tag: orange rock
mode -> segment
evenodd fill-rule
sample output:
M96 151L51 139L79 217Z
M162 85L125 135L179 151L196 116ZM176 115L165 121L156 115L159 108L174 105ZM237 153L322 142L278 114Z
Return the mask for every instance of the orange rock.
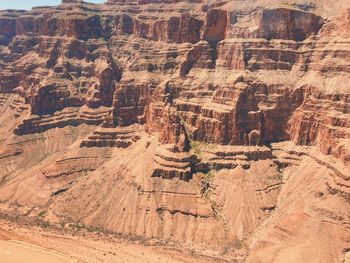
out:
M350 6L347 0L332 1L322 0L286 0L283 4L270 0L199 1L195 0L109 0L103 4L94 4L82 1L65 0L57 7L37 7L27 11L0 10L0 194L1 212L4 216L11 215L28 224L38 222L36 209L48 211L59 221L82 224L105 229L155 243L159 241L215 256L239 262L346 262L349 236L350 94Z

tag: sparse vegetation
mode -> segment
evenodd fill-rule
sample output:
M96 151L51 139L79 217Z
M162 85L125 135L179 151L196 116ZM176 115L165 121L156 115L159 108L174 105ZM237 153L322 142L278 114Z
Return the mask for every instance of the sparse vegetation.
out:
M47 211L44 210L38 213L38 217L42 218L46 215Z
M196 141L191 141L190 144L191 149L196 155L200 155L201 151L201 147L200 142Z
M91 226L87 226L86 229L88 232L96 232L101 233L106 231L101 227Z
M13 207L14 206L19 208L23 206L22 205L16 201L13 203Z
M211 183L215 176L215 171L213 170L209 170L209 172L205 174L203 179L205 183L206 182Z
M274 180L281 181L283 180L283 174L280 173L273 176L273 178Z
M85 228L85 225L84 224L76 223L73 223L69 224L69 227L76 231L80 231L81 229Z
M157 213L160 219L162 224L164 223L164 214L165 208L163 207L158 207L156 210Z
M309 2L303 2L305 3L296 4L292 4L293 7L306 11L315 10L316 8L316 4Z
M233 250L233 251L242 250L247 250L248 248L247 244L246 244L245 240L236 239L231 241L226 245L224 247L222 253L222 255L224 255L228 253Z
M214 170L210 170L205 174L204 175L202 179L202 188L201 192L202 196L206 197L210 199L211 196L214 191L214 187L212 183L215 177L215 172Z
M66 222L62 221L59 223L59 224L62 229L65 228Z
M185 130L189 140L192 141L193 141L193 133L186 122L183 116L181 114L180 115L178 111L176 111L177 113L178 118L179 116L180 122L183 126Z
M210 164L209 171L205 173L202 179L202 184L201 195L205 198L209 200L215 219L223 223L226 232L227 230L228 232L228 226L227 221L222 213L222 209L217 203L215 199L215 187L213 184L214 178L215 180L216 171L212 169L214 168Z
M215 147L215 145L204 142L195 141L191 141L190 143L190 147L194 154L198 155L196 156L200 156L202 155L204 150L209 149L211 149Z
M162 207L158 207L156 210L157 213L160 214L164 213L164 210L166 210Z
M243 241L242 240L236 239L235 241L234 239L233 246L234 248L238 250L243 248Z
M46 221L41 218L42 217L37 217L34 222L36 223L34 224L42 228L46 228L50 227L50 225L49 221Z
M48 228L50 225L51 224L47 221L44 221L39 225L43 228Z

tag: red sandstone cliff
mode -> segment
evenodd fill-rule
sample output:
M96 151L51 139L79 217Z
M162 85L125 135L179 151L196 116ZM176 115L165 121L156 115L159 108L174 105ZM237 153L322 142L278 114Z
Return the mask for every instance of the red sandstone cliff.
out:
M349 235L350 81L350 6L344 0L334 4L334 9L343 11L341 15L331 9L327 1L287 1L282 5L273 1L109 1L99 5L67 0L57 7L38 7L28 11L1 10L0 18L0 200L10 205L19 204L32 210L30 218L38 209L48 211L53 224L66 221L101 227L120 233L196 247L201 251L216 250L220 255L250 262L283 262L291 253L295 263L306 258L308 262L340 262L347 257ZM329 233L336 233L342 238L328 239ZM332 240L335 244L330 248L322 245ZM313 261L312 254L323 254Z

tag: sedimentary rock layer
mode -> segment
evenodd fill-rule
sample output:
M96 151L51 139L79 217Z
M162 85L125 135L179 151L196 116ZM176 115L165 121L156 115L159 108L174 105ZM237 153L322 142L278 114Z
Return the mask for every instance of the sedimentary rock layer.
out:
M103 4L93 4L78 0L64 0L60 5L53 7L37 7L28 11L0 10L0 200L10 207L23 206L24 216L35 217L36 210L45 210L51 223L69 222L107 229L125 235L178 244L242 262L282 262L286 260L320 262L343 262L348 256L349 225L350 99L350 4L344 0L338 2L289 0L283 2L268 0L249 1L132 0L110 0Z

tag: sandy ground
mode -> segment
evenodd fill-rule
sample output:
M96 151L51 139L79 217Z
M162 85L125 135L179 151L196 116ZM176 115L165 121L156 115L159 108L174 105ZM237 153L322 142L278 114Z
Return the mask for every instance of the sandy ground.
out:
M145 246L141 244L133 243L120 238L96 235L88 233L71 234L61 233L55 230L43 229L36 227L29 227L19 226L13 223L4 221L0 221L0 263L6 263L33 262L37 263L46 262L54 263L69 262L92 262L113 262L117 263L122 262L138 262L147 263L156 262L173 263L184 262L188 263L207 262L226 262L221 260L193 255L189 252L181 251L159 246Z
M61 257L53 253L49 250L46 250L41 247L38 247L33 245L20 242L10 241L0 241L0 262L7 263L21 263L25 262L48 263L46 262L55 263L63 263L67 262L64 256Z

